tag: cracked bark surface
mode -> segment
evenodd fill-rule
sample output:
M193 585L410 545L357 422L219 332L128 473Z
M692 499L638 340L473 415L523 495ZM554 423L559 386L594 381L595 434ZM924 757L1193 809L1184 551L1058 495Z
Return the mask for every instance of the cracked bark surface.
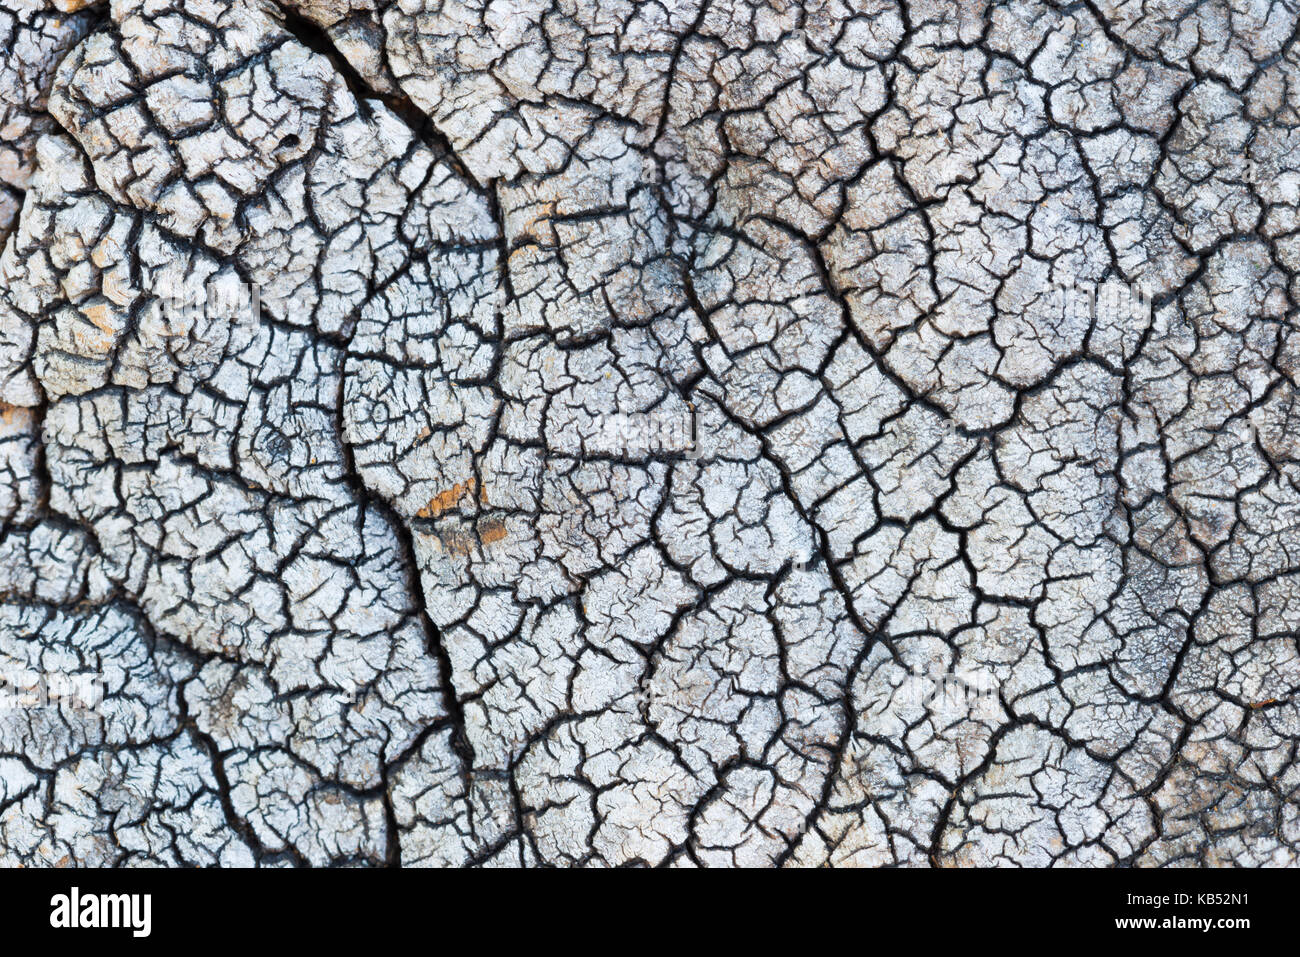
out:
M1300 856L1300 448L1295 437L1300 359L1300 4L1199 0L980 3L976 0L547 0L112 0L0 0L0 672L97 676L103 698L87 710L48 701L0 710L0 863L29 865L1288 865ZM1099 302L1139 286L1149 309L1101 308ZM1062 291L1081 288L1097 301L1080 311Z

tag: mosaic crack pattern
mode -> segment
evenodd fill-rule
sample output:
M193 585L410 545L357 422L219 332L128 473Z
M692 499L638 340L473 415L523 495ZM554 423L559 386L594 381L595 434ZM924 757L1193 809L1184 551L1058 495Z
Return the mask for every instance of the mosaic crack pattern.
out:
M9 865L1289 865L1300 854L1300 447L1295 436L1300 365L1300 6L1290 0L1012 0L348 0L0 0L0 675L0 862ZM94 693L13 693L25 676L91 680Z

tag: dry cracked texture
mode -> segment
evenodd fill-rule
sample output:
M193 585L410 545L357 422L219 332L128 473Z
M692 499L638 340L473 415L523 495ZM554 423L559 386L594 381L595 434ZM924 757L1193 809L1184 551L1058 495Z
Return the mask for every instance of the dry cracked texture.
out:
M292 0L0 0L0 672L93 679L92 701L12 697L0 712L0 863L112 865L1286 865L1300 859L1300 409L1300 3L1238 0L802 0ZM1139 308L1104 307L1108 290L1137 290Z

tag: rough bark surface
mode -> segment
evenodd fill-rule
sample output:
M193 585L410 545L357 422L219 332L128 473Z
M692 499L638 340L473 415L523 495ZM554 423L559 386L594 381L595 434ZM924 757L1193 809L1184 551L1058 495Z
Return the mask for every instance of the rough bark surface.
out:
M1300 2L1237 0L655 0L0 0L0 677L11 692L25 675L94 679L92 702L11 693L0 711L0 864L1292 865L1300 855L1300 327Z

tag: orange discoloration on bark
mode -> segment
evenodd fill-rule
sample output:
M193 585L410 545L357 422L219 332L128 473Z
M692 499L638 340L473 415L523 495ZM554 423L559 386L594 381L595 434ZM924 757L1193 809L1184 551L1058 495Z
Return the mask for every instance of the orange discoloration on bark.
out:
M473 477L462 483L459 483L433 497L424 507L417 512L417 516L421 518L433 518L456 506L467 493L472 497L476 486L476 481Z
M110 312L108 306L102 303L82 308L82 313L89 321L103 332L112 334L117 330L111 321Z
M119 249L118 245L112 237L105 237L94 249L91 254L91 260L99 269L104 269L114 262Z
M0 425L24 427L30 424L33 415L31 410L25 407L12 405L0 401Z
M490 545L508 537L507 525L500 519L490 519L480 523L474 531L455 529L438 532L434 536L439 545L450 555L462 557L472 554L477 547Z

